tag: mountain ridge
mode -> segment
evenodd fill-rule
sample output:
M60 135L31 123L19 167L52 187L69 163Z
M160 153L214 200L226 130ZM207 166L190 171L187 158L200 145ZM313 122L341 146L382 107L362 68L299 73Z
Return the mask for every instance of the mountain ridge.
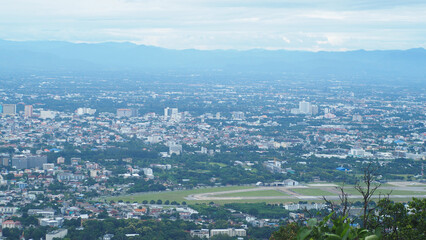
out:
M74 43L58 41L25 41L21 42L0 40L0 71L70 71L74 72L85 71L138 71L147 72L170 71L189 72L221 70L227 72L266 73L283 73L333 75L361 75L407 77L426 77L426 50L422 48L415 48L404 50L364 50L342 51L321 51L317 52L301 51L257 49L245 50L200 50L194 49L176 50L124 42L86 43Z

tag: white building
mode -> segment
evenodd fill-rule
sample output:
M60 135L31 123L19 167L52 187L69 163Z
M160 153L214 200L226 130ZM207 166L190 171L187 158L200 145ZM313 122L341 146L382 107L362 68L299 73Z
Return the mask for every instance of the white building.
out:
M58 227L62 225L64 220L63 218L58 217L56 218L43 218L39 219L39 222L40 226L47 226L54 227Z
M178 108L172 108L166 107L164 110L164 117L165 119L178 120L180 119L180 117L179 113Z
M231 237L237 237L235 236L242 237L246 236L246 230L244 229L239 229L229 228L227 229L212 229L210 232L210 237L212 237L218 235L227 235Z
M154 144L157 143L158 143L162 141L162 137L159 135L151 135L153 136L148 136L147 138L147 142L150 143Z
M302 114L311 114L312 112L312 108L311 103L303 101L301 102L299 102L299 112Z
M153 172L152 168L142 168L143 171L145 176L148 178L152 179L153 178L154 178Z
M171 143L170 142L169 149L169 153L170 155L174 154L179 155L182 153L182 146L181 144Z
M16 207L0 207L0 214L7 215L11 215L15 214L18 210L18 208Z
M354 148L350 150L349 155L355 157L364 157L365 155L365 150L364 150L360 148L355 148L354 150Z
M43 119L52 119L56 117L56 112L52 111L47 111L43 110L41 111L40 112L40 118Z
M54 168L54 164L52 163L44 163L43 166L43 170L53 170Z
M3 111L3 115L16 115L16 104L4 104L2 105Z
M27 117L32 117L33 115L33 106L31 105L25 105L24 112L24 116Z
M297 108L293 108L289 111L293 114L301 114L316 115L319 113L319 109L317 105L312 105L310 102L302 101L300 102L299 103L299 107Z
M209 230L207 229L202 229L200 230L191 230L190 232L190 236L193 237L198 237L202 239L208 239L209 237Z
M47 234L46 235L46 240L52 240L56 238L63 238L67 235L68 231L67 229L59 229L54 231L53 231Z
M86 114L91 115L95 114L96 110L97 109L85 108L78 108L76 111L77 115L82 115Z
M20 222L19 221L7 220L2 222L2 229L9 228L20 228L18 229L22 228L22 226Z
M132 110L130 109L117 109L117 111L116 115L118 118L125 117L132 117Z
M245 115L244 112L232 112L232 119L235 120L243 120L245 119Z

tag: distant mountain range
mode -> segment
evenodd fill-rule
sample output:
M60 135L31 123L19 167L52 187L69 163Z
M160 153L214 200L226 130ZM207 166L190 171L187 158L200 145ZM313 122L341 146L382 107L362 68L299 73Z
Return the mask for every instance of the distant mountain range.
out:
M94 44L61 42L57 41L34 41L20 42L0 40L0 72L33 71L69 71L73 72L100 71L120 71L153 72L166 71L192 73L210 71L230 73L270 73L279 74L283 73L296 74L328 75L345 76L374 76L402 78L423 79L426 75L426 50L422 48L403 50L368 51L362 50L342 52L317 52L257 49L244 51L230 50L174 50L128 43L102 43Z

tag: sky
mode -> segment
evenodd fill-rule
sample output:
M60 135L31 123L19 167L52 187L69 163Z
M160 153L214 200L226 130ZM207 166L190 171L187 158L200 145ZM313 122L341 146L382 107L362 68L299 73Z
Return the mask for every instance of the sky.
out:
M426 49L426 1L403 0L399 1L388 0L215 0L0 0L0 39L20 41L37 40L52 40L76 42L130 42L173 49L233 49L244 50L257 48L320 51L341 51L361 49L371 50L386 49L405 49L422 47Z

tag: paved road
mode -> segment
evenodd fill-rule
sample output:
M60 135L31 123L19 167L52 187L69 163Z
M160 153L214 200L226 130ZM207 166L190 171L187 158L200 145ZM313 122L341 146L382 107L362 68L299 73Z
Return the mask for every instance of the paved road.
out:
M190 195L185 198L188 200L206 200L210 201L217 200L257 200L280 199L284 200L288 199L313 200L322 200L323 196L315 196L303 195L292 191L292 189L299 188L309 188L305 186L293 186L291 187L259 187L251 189L246 189L226 191L207 193L196 194ZM426 198L426 187L381 187L380 190L399 191L399 190L421 192L425 194L409 195L393 195L392 193L392 198L409 198L411 197ZM266 190L274 190L289 194L289 196L261 196L239 197L235 197L219 196L225 194L231 194L245 192L264 191ZM330 200L339 200L338 191L332 187L328 186L326 187L314 188L330 192L330 191L336 193L336 195L330 195L324 196ZM351 199L359 199L363 197L360 195L354 195L350 194L349 197ZM376 195L372 197L376 199L380 198L384 196Z

